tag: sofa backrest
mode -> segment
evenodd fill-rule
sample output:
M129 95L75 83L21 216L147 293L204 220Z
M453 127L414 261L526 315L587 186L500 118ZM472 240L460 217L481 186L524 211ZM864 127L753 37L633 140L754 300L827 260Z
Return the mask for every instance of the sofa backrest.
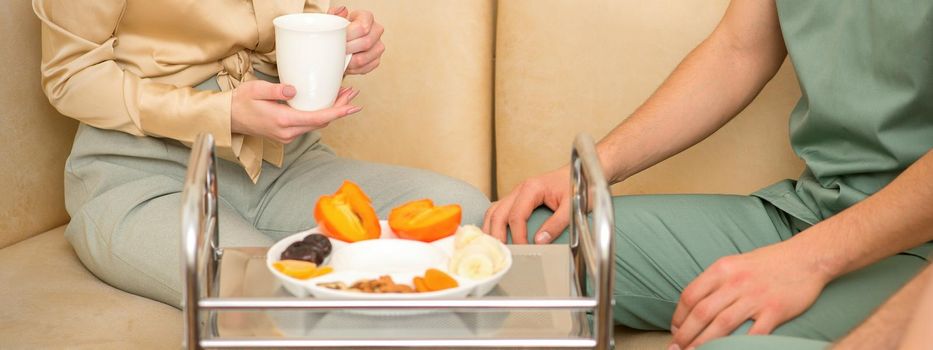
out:
M39 84L40 46L40 32L39 21L33 13L30 0L0 1L0 67L4 67L0 79L0 199L0 249L33 235L66 223L68 219L63 203L63 164L70 150L77 123L61 115L51 107Z
M491 194L493 143L492 119L495 0L415 0L395 1L373 0L337 0L331 6L347 5L351 9L366 9L373 12L377 20L387 28L382 38L387 47L379 68L369 75L347 77L346 84L360 88L361 92L356 99L364 109L354 116L333 123L323 130L324 141L335 148L338 154L354 158L430 169L471 183L486 193Z
M681 59L710 33L724 12L729 0L701 1L664 0L650 1L593 1L584 6L578 2L561 0L509 0L498 2L497 23L495 126L498 194L505 195L524 178L551 170L569 162L571 142L576 133L584 131L599 139L637 108L671 72ZM796 178L802 169L802 163L790 150L788 138L788 115L800 93L792 69L787 63L748 108L728 125L698 145L614 187L614 193L748 193L782 178Z

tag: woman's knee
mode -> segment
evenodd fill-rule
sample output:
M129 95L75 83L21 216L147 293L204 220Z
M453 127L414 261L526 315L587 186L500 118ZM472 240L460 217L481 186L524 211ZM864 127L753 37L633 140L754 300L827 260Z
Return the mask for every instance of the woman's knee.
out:
M181 279L178 273L179 259L179 236L167 233L177 231L170 223L178 220L163 220L165 225L155 225L152 218L147 222L133 219L138 215L116 215L112 212L103 211L91 202L75 214L65 231L65 235L78 257L89 271L103 281L119 289L178 307L180 302ZM154 240L158 240L158 244L152 244Z
M432 199L437 204L459 204L462 209L462 225L482 225L484 215L490 204L488 197L481 191L477 188L463 181L445 176L438 176L438 178L425 184L424 192L427 197Z

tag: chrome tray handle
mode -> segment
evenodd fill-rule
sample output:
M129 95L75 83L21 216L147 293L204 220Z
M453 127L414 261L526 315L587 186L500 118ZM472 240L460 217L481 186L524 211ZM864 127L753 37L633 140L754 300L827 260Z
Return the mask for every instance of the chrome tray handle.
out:
M594 334L599 348L608 345L607 349L613 349L613 322L612 311L614 303L613 290L614 246L613 240L614 214L611 194L596 152L594 140L588 134L582 133L575 138L571 157L571 205L570 244L580 295L586 295L588 290L586 282L587 270L592 272L595 283L593 289L597 305L594 316ZM587 212L591 213L592 227L587 220Z
M182 229L181 266L184 285L182 303L184 311L184 347L190 349L199 349L201 339L209 329L199 306L199 301L208 297L216 297L219 291L218 269L222 251L219 247L218 212L218 200L216 170L216 158L213 135L201 132L192 146L182 196L183 200L181 218Z

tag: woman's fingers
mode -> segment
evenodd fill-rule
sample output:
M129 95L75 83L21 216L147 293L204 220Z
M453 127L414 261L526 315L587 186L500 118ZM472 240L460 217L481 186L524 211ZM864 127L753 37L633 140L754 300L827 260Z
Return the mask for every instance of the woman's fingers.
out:
M385 51L385 45L381 41L377 41L371 48L366 48L365 50L361 50L355 53L352 57L350 62L349 67L361 67L365 66L374 61L379 59ZM357 40L363 40L362 38Z
M281 120L277 122L278 126L282 128L299 128L308 127L312 130L320 128L337 119L359 112L363 108L347 104L328 108L316 111L302 111L294 109L286 105L279 104L275 106L276 112Z
M348 67L347 74L365 74L375 69L379 66L381 59L377 57L375 60L370 62L366 65L362 67Z
M361 38L369 34L373 27L374 21L374 17L372 13L368 11L353 11L348 14L347 19L351 21L351 22L347 28L347 41L349 42L359 38Z
M321 110L308 112L297 110L283 104L271 104L273 109L271 115L277 116L277 120L276 124L278 127L272 134L273 138L282 143L289 143L295 139L308 132L326 127L334 120L359 112L363 108L348 104L358 95L359 91L349 87L341 88L333 107Z
M380 64L380 58L385 50L385 46L381 39L381 37L384 32L384 27L375 21L372 13L365 11L354 11L348 14L348 18L351 22L347 29L347 52L353 55L346 71L347 74L365 74L375 69Z
M333 15L335 15L346 18L348 16L349 12L346 6L339 6L337 7L328 9L327 13Z
M346 49L348 53L358 54L370 51L376 48L381 42L381 37L384 32L384 27L377 23L373 23L370 31L361 37L354 39L348 41Z
M341 89L334 103L333 107L340 107L349 104L353 99L359 95L360 90L356 90L350 87L346 87Z
M293 86L285 84L277 84L259 80L258 80L253 84L246 84L239 89L247 95L250 99L259 100L288 100L295 96L296 90Z

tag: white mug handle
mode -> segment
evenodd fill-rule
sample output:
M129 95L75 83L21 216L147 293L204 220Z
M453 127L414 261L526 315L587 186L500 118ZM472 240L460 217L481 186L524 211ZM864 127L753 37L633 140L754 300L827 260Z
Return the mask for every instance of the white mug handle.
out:
M344 72L346 72L346 70L351 60L352 56L352 54L346 54L344 69Z

